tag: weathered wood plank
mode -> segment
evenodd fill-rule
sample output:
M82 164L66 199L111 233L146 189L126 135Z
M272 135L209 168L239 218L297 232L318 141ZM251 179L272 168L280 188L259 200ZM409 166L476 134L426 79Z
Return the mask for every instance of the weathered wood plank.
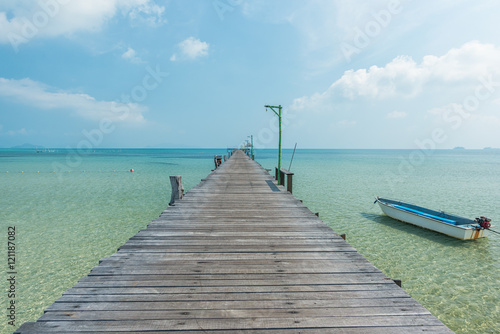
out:
M289 309L304 308L313 310L320 308L343 308L355 309L363 307L405 307L410 308L422 306L409 296L404 298L354 298L343 300L340 304L338 300L301 300L297 301L289 300L263 300L255 301L249 300L244 303L240 301L225 300L221 301L177 301L139 302L135 301L131 302L124 301L118 302L62 302L58 301L47 308L46 312L57 311L115 311L134 310L138 311L157 310L201 310L248 309Z
M305 293L330 292L359 291L383 291L393 289L393 286L386 284L354 284L346 285L339 284L335 285L301 285L255 286L202 286L158 287L138 287L134 286L126 287L114 287L110 288L106 287L94 287L90 288L86 287L81 288L75 287L68 289L63 295L115 295L130 294L128 295L139 294L143 295L150 294L180 294L188 292L191 294L214 294L251 293L255 294L274 293L283 293L288 292L292 293L307 292Z
M305 300L334 300L341 304L345 299L368 298L376 299L389 298L409 298L408 294L403 290L399 289L369 290L353 291L297 292L251 293L190 293L188 292L180 294L160 294L156 293L148 294L125 294L107 295L99 294L91 295L87 294L83 295L71 295L65 294L55 302L90 302L94 303L103 302L156 302L179 301L245 301L259 301L278 300L295 301L297 302Z
M253 318L285 318L293 316L296 317L337 317L359 315L367 316L422 315L430 315L430 312L421 306L413 305L413 307L401 306L341 308L304 308L282 309L265 309L261 308L245 309L233 309L229 308L219 309L204 309L148 310L144 311L136 310L134 306L130 305L130 309L122 311L109 310L91 311L82 311L82 310L66 312L58 311L53 311L45 313L38 321L66 321L69 319L77 321L118 321L135 319L140 320L164 320L187 319L223 319L230 318L234 319Z
M101 259L99 264L109 266L127 264L134 264L139 265L143 263L163 263L167 264L182 263L187 263L184 261L192 261L210 263L216 265L220 263L244 264L240 261L265 261L269 262L274 261L293 261L293 263L316 260L327 261L340 261L353 260L367 261L360 254L354 251L339 251L337 252L309 253L272 253L268 252L258 253L240 253L236 254L232 253L227 254L213 253L175 253L171 254L151 253L146 260L137 253L126 253L122 254L118 253L112 256Z
M453 333L444 326L423 326L389 327L381 326L379 327L362 327L348 328L344 327L330 328L309 328L263 329L253 329L250 331L246 329L214 330L210 330L209 334L246 334L250 333L255 334L322 334L326 333L351 334L397 334L406 333L410 334L417 333L430 333L434 334ZM45 334L59 332L65 332L60 330L55 323L26 323L17 331L13 334L27 333L25 334ZM181 333L177 330L173 330L166 329L157 331L148 331L137 330L131 331L118 331L108 330L100 332L112 334L130 334L139 333L158 334ZM189 331L182 331L181 334L193 334L208 333L203 329ZM87 331L72 331L73 333L86 334L95 334L97 331Z
M286 283L291 284L344 284L383 283L390 281L382 272L372 273L354 273L343 273L335 275L318 273L306 274L287 274L283 273L263 274L253 274L253 275L229 273L223 274L214 274L198 273L190 275L177 275L173 274L163 275L134 275L130 273L123 275L101 275L85 276L78 282L107 282L134 281L134 284L153 281L158 282L164 282L168 287L177 281L181 281L187 284L206 285L204 284L221 285L282 285Z
M210 329L221 330L244 329L248 330L259 329L279 329L290 328L294 329L309 328L318 328L329 329L351 327L351 328L384 326L389 327L442 326L438 319L430 315L365 316L319 317L296 317L292 315L281 318L233 318L229 313L227 318L207 319L149 320L94 321L77 321L73 320L40 322L53 330L61 332L84 331L132 331L136 332L160 330L164 329L181 331L182 330L205 330Z
M304 245L295 245L291 244L283 246L278 246L266 244L242 245L241 247L230 245L225 247L221 244L213 245L208 244L202 245L186 245L180 246L164 244L166 245L129 245L125 244L118 249L129 252L172 252L179 253L186 252L193 253L198 252L207 253L236 253L240 252L245 253L252 252L256 253L269 252L334 252L337 248L332 246L330 247L319 247Z
M128 267L118 267L100 266L94 267L89 275L124 274L130 273L143 275L182 274L205 273L214 274L237 273L245 274L249 275L253 274L290 273L326 273L331 274L360 272L358 273L368 273L381 272L375 267L368 263L355 263L349 262L345 263L339 262L333 267L328 267L312 264L307 267L298 267L280 266L280 264L272 265L231 266L226 268L224 267L203 266L202 264L189 266L166 268L163 266L153 268L143 267L135 268L134 266Z

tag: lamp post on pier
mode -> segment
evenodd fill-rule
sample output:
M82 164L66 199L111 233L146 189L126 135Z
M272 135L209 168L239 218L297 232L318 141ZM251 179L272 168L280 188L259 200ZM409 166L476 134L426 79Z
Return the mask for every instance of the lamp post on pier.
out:
M251 150L252 160L254 160L254 152L253 139L253 135L251 135Z
M265 105L266 110L267 112L267 108L269 108L278 116L279 120L279 147L278 168L278 174L277 178L278 184L281 184L281 157L282 149L281 151L282 133L282 115L281 110L282 112L282 107L281 105L277 106ZM278 109L278 112L274 109Z
M253 135L249 136L247 136L251 138L251 159L254 160L254 154L253 139Z

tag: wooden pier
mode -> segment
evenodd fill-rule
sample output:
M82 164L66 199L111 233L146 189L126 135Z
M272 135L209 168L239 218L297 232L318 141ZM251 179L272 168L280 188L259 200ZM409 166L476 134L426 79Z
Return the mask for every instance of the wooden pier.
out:
M234 155L148 226L133 237L114 254L101 260L99 265L47 309L44 315L36 322L23 324L15 333L178 333L188 334L203 333L223 334L236 333L312 334L327 333L452 333L449 329L340 237L282 186L277 186L268 172L241 152L237 150Z

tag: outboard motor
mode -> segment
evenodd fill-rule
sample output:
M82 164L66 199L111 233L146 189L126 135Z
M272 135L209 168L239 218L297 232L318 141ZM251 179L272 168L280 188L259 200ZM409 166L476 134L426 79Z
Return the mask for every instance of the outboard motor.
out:
M480 218L476 218L475 220L476 224L477 222L481 228L486 229L490 228L491 226L491 219L487 218L488 217L481 216Z

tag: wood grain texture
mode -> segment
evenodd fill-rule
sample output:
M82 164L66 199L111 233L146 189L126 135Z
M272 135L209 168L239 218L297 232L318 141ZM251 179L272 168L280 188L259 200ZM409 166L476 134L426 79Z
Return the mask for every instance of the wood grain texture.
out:
M162 215L132 237L114 254L100 260L99 265L54 303L37 322L23 324L15 333L173 333L194 334L208 332L214 334L231 333L260 334L385 333L452 333L449 329L333 231L282 186L278 186L268 172L241 152L237 150L230 158L172 206L163 211Z

